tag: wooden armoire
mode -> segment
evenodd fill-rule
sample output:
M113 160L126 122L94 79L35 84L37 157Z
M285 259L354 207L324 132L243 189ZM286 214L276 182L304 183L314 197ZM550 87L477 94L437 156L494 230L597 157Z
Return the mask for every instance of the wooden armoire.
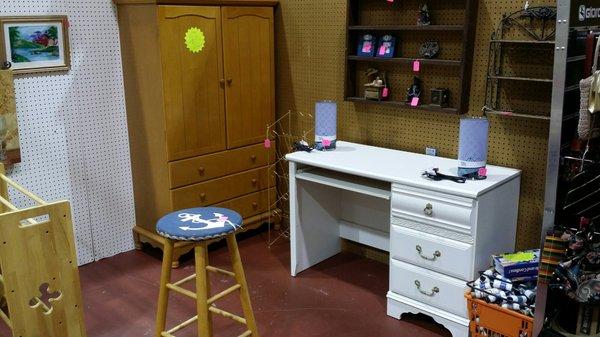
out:
M138 250L144 241L161 248L162 239L155 233L155 224L160 217L174 210L212 205L230 208L243 215L246 228L252 228L270 219L269 202L273 202L276 195L274 177L269 166L275 158L273 146L267 149L264 145L268 125L274 122L275 111L274 66L274 7L278 1L231 0L113 0L117 7L120 32L136 213L134 239ZM182 242L175 245L174 266L178 265L180 255L190 250L190 245Z

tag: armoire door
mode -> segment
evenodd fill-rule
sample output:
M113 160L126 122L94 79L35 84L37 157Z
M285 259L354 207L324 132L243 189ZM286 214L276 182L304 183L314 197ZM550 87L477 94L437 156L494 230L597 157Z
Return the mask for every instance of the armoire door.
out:
M169 161L192 157L226 149L224 89L225 81L223 75L221 17L220 7L186 6L159 6L159 22L161 57L163 76L164 107L166 122L167 149ZM158 71L152 68L145 71Z
M260 7L222 7L223 35L223 46L226 84L227 128L227 148L233 148L258 143L266 139L266 126L274 121L275 108L274 97L274 42L273 9Z

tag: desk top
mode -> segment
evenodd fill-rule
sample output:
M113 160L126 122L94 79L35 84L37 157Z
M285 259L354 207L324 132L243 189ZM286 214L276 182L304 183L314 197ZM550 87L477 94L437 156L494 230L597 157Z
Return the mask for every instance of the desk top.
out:
M426 169L437 167L442 173L451 174L457 174L457 160L376 147L341 141L337 141L337 149L330 151L297 152L286 155L288 161L327 169L383 181L402 184L471 198L475 198L502 184L520 176L520 170L487 165L488 179L479 181L469 180L463 185L452 181L434 181L421 176Z

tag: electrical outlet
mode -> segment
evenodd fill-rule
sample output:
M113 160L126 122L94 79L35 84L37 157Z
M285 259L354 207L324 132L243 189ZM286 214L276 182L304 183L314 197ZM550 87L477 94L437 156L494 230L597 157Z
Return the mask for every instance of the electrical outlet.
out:
M437 149L432 147L426 147L426 152L425 150L426 155L433 156L437 156Z

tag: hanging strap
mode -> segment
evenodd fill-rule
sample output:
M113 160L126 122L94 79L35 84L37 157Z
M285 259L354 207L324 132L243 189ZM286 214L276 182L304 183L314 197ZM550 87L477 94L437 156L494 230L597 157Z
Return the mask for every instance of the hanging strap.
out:
M598 59L600 52L600 38L596 37L594 37L596 41L595 46L594 59L592 69L592 74L596 72L597 70L598 63Z

